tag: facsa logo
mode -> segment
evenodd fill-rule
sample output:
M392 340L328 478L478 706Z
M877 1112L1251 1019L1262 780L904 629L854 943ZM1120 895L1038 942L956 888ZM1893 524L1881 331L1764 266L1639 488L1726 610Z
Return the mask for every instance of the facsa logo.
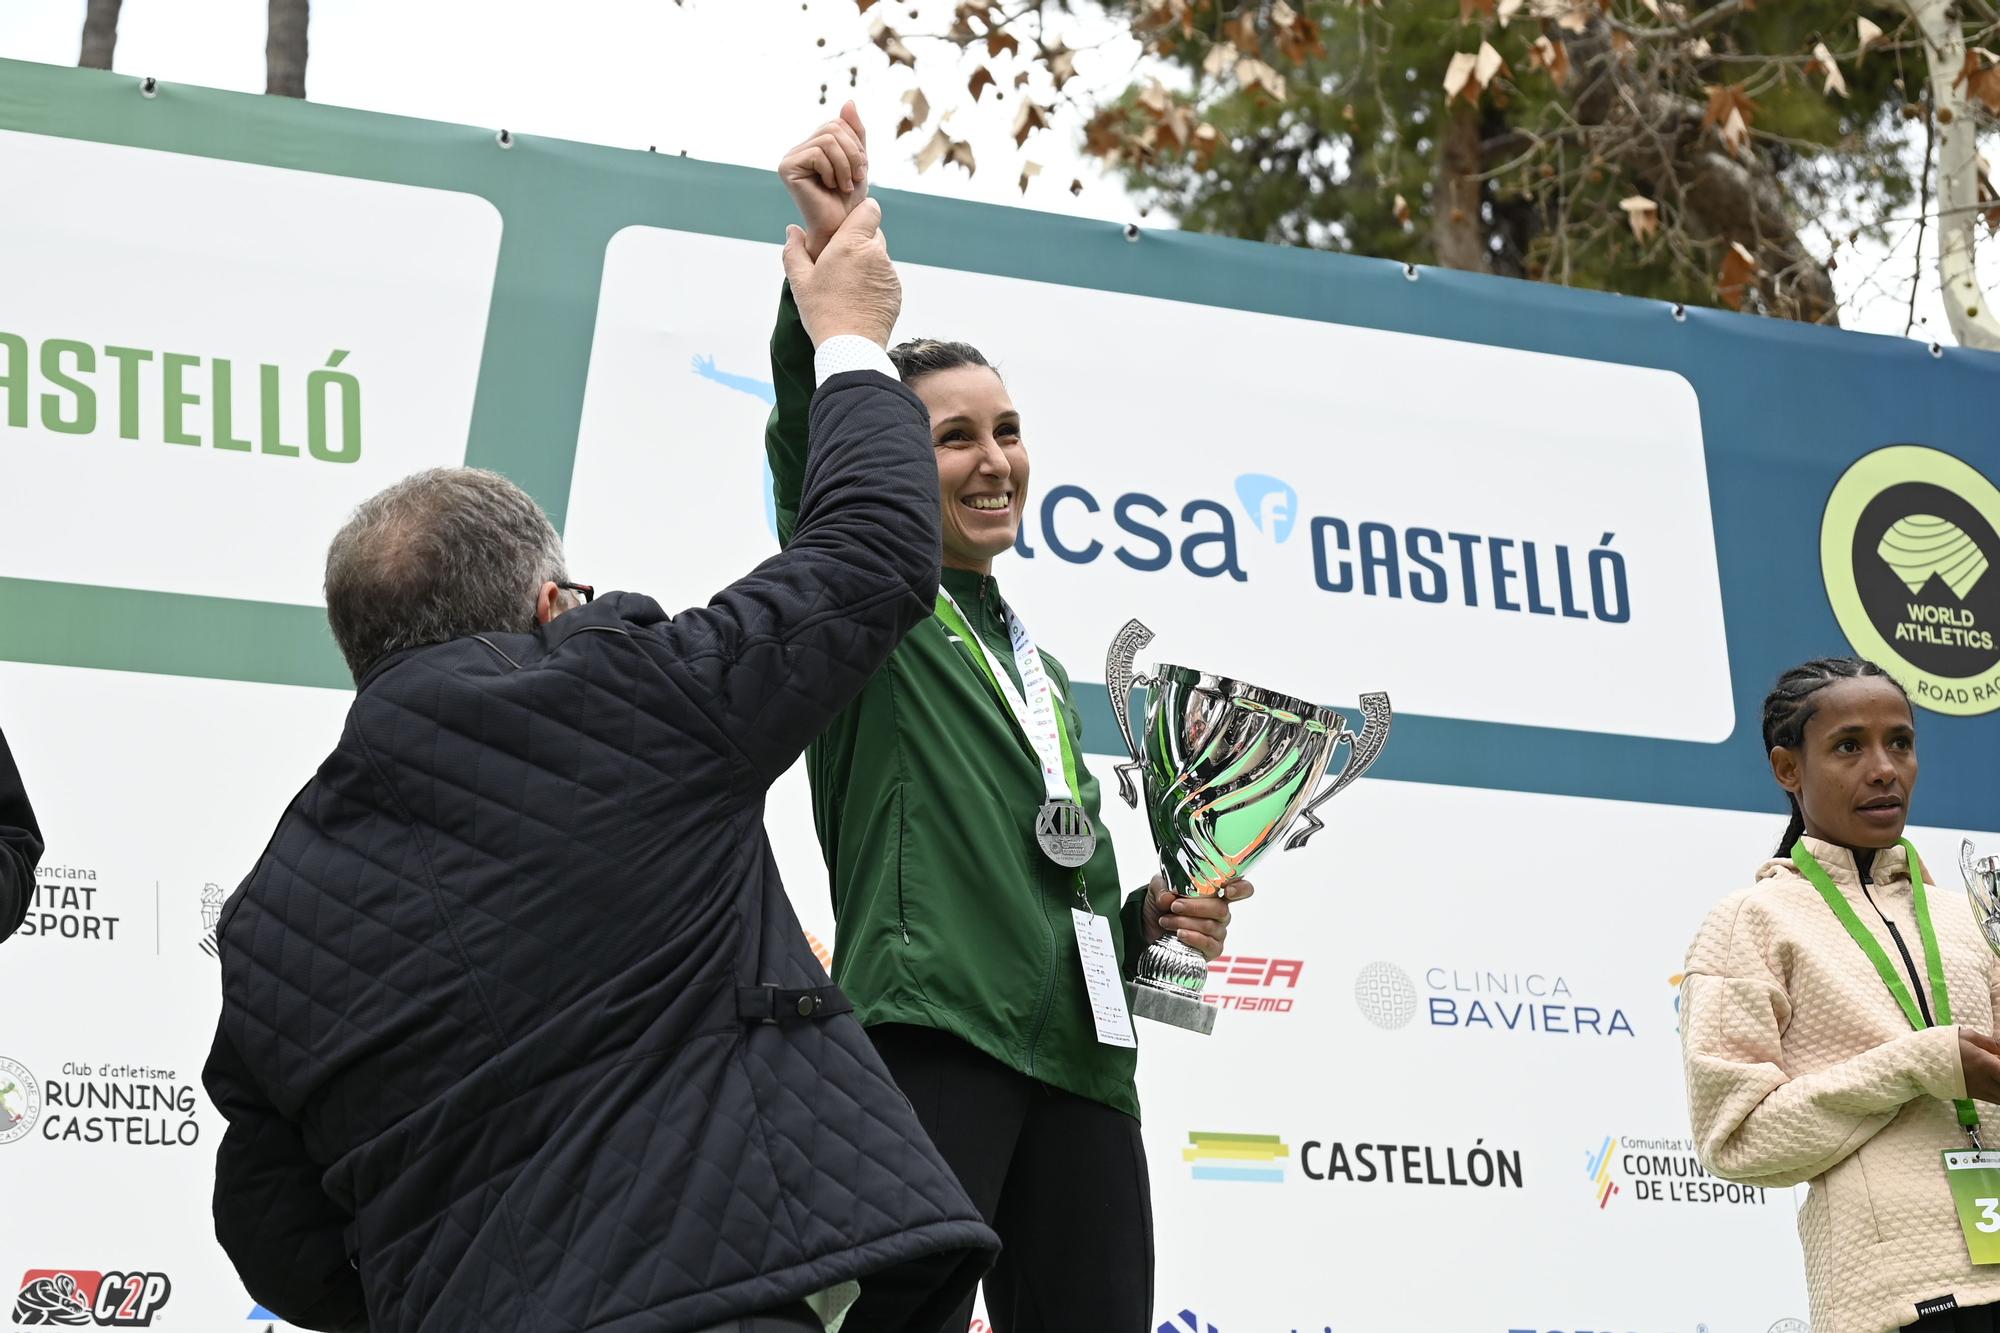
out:
M1271 536L1276 543L1283 544L1291 534L1298 515L1298 496L1294 488L1282 480L1268 475L1252 473L1239 476L1234 483L1237 495L1255 527Z
M89 1270L28 1270L23 1277L13 1313L14 1323L29 1326L109 1327L120 1328L151 1327L154 1315L168 1302L172 1287L167 1274L154 1272L101 1272Z

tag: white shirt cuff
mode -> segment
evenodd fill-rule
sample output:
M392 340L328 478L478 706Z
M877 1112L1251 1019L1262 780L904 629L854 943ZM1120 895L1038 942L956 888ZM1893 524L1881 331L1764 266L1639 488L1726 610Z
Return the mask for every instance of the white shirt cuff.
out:
M830 337L815 350L814 364L816 388L834 375L844 372L874 370L896 379L900 378L885 350L868 338L860 335L846 334Z

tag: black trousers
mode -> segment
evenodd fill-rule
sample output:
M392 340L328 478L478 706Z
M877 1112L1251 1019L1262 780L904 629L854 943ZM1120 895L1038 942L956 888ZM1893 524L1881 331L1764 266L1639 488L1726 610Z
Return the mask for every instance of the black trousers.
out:
M983 1286L994 1333L1150 1333L1154 1274L1152 1222L1148 1176L1138 1122L1131 1116L1023 1076L948 1034L917 1026L881 1025L868 1032L933 1142L1004 1245ZM913 1289L893 1273L861 1278L861 1294L842 1333L874 1333L906 1329L907 1310L930 1286ZM966 1333L973 1303L970 1296L939 1333Z

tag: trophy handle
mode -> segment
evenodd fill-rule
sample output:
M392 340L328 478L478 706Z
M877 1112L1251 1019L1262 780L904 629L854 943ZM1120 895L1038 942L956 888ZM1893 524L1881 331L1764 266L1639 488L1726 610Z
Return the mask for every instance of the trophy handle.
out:
M1961 871L1968 891L1976 893L1979 880L1974 866L1975 858L1974 844L1969 840L1962 840L1960 852Z
M1137 807L1139 797L1131 776L1142 767L1142 758L1134 737L1129 714L1130 695L1135 683L1133 664L1137 655L1155 636L1140 620L1130 619L1115 635L1107 654L1105 678L1114 715L1132 761L1115 766L1121 795L1128 806Z
M1314 811L1357 779L1371 766L1385 745L1391 727L1392 713L1388 693L1375 692L1361 695L1360 704L1364 719L1364 729L1358 737L1343 725L1342 732L1350 747L1347 761L1325 790L1311 800L1302 810L1306 826L1291 836L1285 844L1286 851L1302 847L1311 836L1325 827Z

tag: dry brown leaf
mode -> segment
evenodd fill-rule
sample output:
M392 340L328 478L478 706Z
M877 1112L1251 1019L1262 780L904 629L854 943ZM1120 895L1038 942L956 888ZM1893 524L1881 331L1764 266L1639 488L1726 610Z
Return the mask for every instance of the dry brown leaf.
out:
M1718 294L1721 300L1733 310L1742 310L1748 289L1758 275L1759 267L1755 256L1741 244L1732 242L1724 254L1721 273L1718 283Z
M1031 179L1040 174L1042 169L1040 164L1030 161L1024 161L1019 179L1019 189L1024 195Z
M907 110L896 131L896 137L900 138L906 133L920 127L928 120L931 108L925 95L920 88L911 88L901 98Z
M1557 20L1558 27L1575 34L1581 35L1587 31L1591 17L1589 11L1581 5L1572 5Z
M1808 68L1808 72L1818 72L1824 75L1824 91L1829 96L1845 97L1847 93L1845 82L1832 55L1823 42L1816 42L1811 51L1812 61Z
M976 168L972 147L968 141L953 141L945 155L945 162L955 163L965 168L969 177L975 174Z
M945 157L952 147L952 140L945 130L938 128L915 157L915 164L920 173L926 172Z
M998 82L986 66L982 65L973 72L968 84L968 90L975 103L978 102L984 90Z
M1953 84L1954 88L1961 82L1966 83L1969 93L1985 105L1989 112L2000 112L2000 64L1996 64L1992 53L1975 48L1968 51L1962 69Z
M856 0L858 12L864 13L875 4L878 0Z
M987 39L987 47L990 57L997 57L1004 51L1009 54L1019 54L1019 41L1010 33L1003 29L995 28L989 32Z
M1757 106L1744 92L1741 85L1710 85L1701 128L1718 127L1723 142L1732 154L1741 157L1749 145L1749 128L1754 122Z
M1085 150L1094 156L1109 159L1115 158L1123 144L1123 113L1115 106L1102 109L1085 126Z
M1223 25L1223 30L1229 40L1243 50L1256 51L1261 44L1253 12L1247 9L1237 19Z
M1040 106L1030 99L1024 99L1016 113L1013 128L1013 134L1017 147L1024 145L1027 138L1034 130L1050 128L1053 108Z
M995 22L993 11L999 7L993 0L961 0L955 10L955 19L962 23L975 17L990 28Z
M1281 0L1272 12L1276 27L1275 36L1284 59L1296 64L1303 63L1312 56L1323 56L1327 53L1317 24L1305 14L1292 12Z
M1470 21L1475 12L1481 12L1490 15L1495 14L1496 0L1459 0L1460 23Z
M1535 67L1546 70L1554 84L1559 88L1565 86L1570 75L1571 65L1566 44L1554 40L1546 35L1542 35L1530 46L1530 61Z
M1621 200L1619 206L1627 215L1630 226L1636 240L1642 243L1659 229L1658 204L1644 196L1632 195Z
M913 54L882 16L878 16L873 25L871 35L873 42L884 52L892 66L899 64L914 68L916 62Z
M1857 28L1859 43L1857 51L1857 64L1871 47L1880 43L1884 36L1882 29L1865 17L1857 17Z
M1167 92L1159 82L1155 80L1147 83L1137 96L1137 101L1140 107L1157 117L1165 114L1169 103Z
M1524 6L1526 0L1499 0L1496 12L1497 21L1503 26L1511 22Z
M1690 57L1697 60L1706 60L1712 55L1712 49L1708 41L1704 38L1697 38L1687 44L1685 49Z
M1477 53L1473 76L1482 89L1490 85L1496 75L1502 72L1510 73L1498 51L1489 43L1483 41Z
M1623 30L1613 29L1610 35L1610 47L1621 63L1631 63L1636 48L1633 39Z
M1663 18L1661 8L1657 0L1642 0L1642 2L1651 13L1656 17Z
M1205 75L1218 78L1226 71L1232 69L1237 61L1241 58L1241 54L1233 42L1222 40L1212 45L1204 59L1202 67Z
M1246 57L1238 61L1234 72L1238 81L1246 91L1254 88L1263 91L1277 101L1284 101L1286 97L1286 84L1282 75L1272 66L1260 59L1253 57Z
M1198 171L1205 171L1209 169L1221 144L1221 138L1215 126L1205 121L1196 126L1192 136L1193 164Z
M1076 77L1075 60L1075 51L1058 41L1051 44L1042 44L1041 56L1059 92L1071 78Z
M1458 52L1453 54L1444 76L1442 86L1447 95L1448 102L1471 89L1467 100L1476 101L1478 90L1472 83L1472 76L1478 62L1478 54L1471 52Z
M1392 208L1393 217L1398 224L1406 228L1411 227L1412 217L1410 207L1402 194L1398 193L1394 197Z
M1073 178L1070 187L1070 193L1074 196L1080 196L1084 189L1083 182L1077 178Z
M1025 87L1030 81L1031 77L1029 71L1024 70L1017 73L1013 82L1013 86L1017 88Z

